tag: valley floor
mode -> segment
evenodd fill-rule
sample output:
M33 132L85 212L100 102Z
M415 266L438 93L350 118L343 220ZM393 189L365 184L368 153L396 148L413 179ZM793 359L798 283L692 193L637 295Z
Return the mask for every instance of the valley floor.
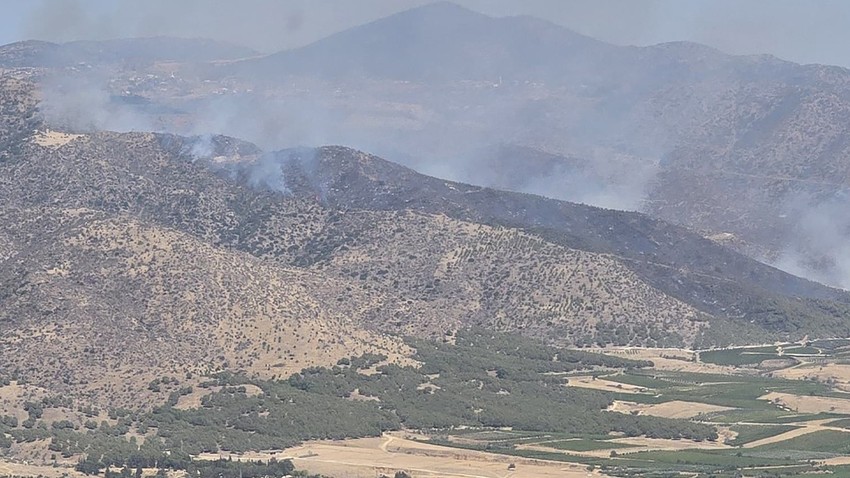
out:
M266 460L275 457L292 459L297 468L337 478L373 478L382 474L391 476L397 471L404 471L413 476L430 477L487 478L528 478L606 476L597 472L590 473L584 465L554 461L530 459L441 446L422 442L429 437L403 432L386 433L381 438L369 438L334 441L314 441L276 453L255 453L240 455L241 459ZM217 459L219 454L201 456L210 459ZM508 469L511 464L515 465L514 469Z
M783 476L811 476L829 473L835 478L850 476L850 391L850 340L838 339L799 344L779 344L700 351L678 349L608 348L596 351L624 359L652 360L654 368L619 369L611 368L539 372L552 384L563 378L562 391L573 387L611 396L608 411L655 420L681 419L716 428L716 437L691 439L651 435L659 430L649 426L642 435L628 436L620 432L555 433L515 429L459 426L426 432L407 430L383 433L380 437L337 440L313 440L282 450L196 455L200 460L292 460L297 470L338 478L374 478L402 471L414 478L510 478L649 475L708 477L746 476L762 477L781 472ZM68 455L50 464L47 439L13 445L16 459L0 459L0 476L83 477L73 467L81 455ZM175 411L197 407L206 399L217 395L223 386L212 386L175 398ZM424 375L433 389L452 385L447 374ZM244 401L269 392L253 384L240 385ZM13 382L1 389L35 397ZM316 387L335 376L314 375ZM53 408L44 415L62 418ZM374 366L359 365L374 374ZM29 446L39 453L23 453ZM462 349L446 348L448 354ZM7 407L13 405L7 392ZM173 478L185 473L172 471Z

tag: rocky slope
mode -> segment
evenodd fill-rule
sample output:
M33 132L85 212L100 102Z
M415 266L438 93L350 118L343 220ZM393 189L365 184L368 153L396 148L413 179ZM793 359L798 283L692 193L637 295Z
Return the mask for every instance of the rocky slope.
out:
M791 276L747 258L687 230L648 217L437 179L350 148L306 148L268 153L250 143L226 137L187 137L165 134L75 130L60 132L37 108L48 68L7 69L0 78L0 201L0 353L13 359L0 364L4 376L20 376L50 389L120 402L165 398L153 391L135 395L140 386L163 374L187 376L222 368L278 377L309 364L332 364L341 356L368 351L385 353L398 360L406 353L394 333L436 336L468 324L521 332L562 344L694 345L850 334L848 294ZM536 163L555 168L559 158L543 155Z
M331 364L344 355L365 351L402 354L402 347L385 333L431 336L472 324L523 332L563 344L600 342L685 344L698 340L709 326L709 316L651 286L613 257L569 248L513 228L490 226L409 209L400 211L341 208L325 201L257 190L191 154L191 140L164 135L101 133L61 137L68 141L45 142L41 132L21 143L18 154L1 165L0 195L5 201L0 235L3 257L0 318L2 354L15 358L4 363L4 373L22 372L28 380L60 390L85 393L118 401L129 399L136 385L163 374L199 373L224 368L277 377L311 364ZM217 146L239 156L235 161L256 159L257 150L221 137ZM119 379L131 385L115 390Z
M301 144L348 144L439 177L619 209L638 210L689 228L754 257L832 285L850 284L850 251L845 244L850 225L842 213L848 205L847 123L850 76L843 68L789 63L769 56L732 56L701 45L680 42L638 48L611 46L541 20L527 17L491 18L448 3L439 3L404 12L332 36L302 48L266 56L221 43L164 38L57 44L27 42L0 47L0 67L33 75L43 87L45 109L56 123L73 129L156 130L188 134L218 132L244 138L270 150Z
M304 48L228 65L228 73L257 78L281 78L281 74L334 81L344 91L347 84L383 100L409 106L418 123L407 131L396 131L391 141L413 144L421 157L406 159L419 169L478 184L492 183L482 165L504 169L504 157L474 150L482 144L505 141L566 157L562 165L554 170L533 151L515 155L512 169L525 171L501 182L512 189L619 208L637 209L715 237L726 238L727 244L751 255L832 284L850 284L849 251L844 247L850 226L843 216L850 180L847 120L850 109L850 73L841 68L817 65L798 65L768 56L732 56L695 43L672 43L640 48L609 45L531 17L490 18L447 3L438 3L392 16L338 34ZM405 81L410 92L375 93L361 77L373 82ZM390 143L372 140L369 148L405 159ZM394 129L388 121L376 129L384 132Z

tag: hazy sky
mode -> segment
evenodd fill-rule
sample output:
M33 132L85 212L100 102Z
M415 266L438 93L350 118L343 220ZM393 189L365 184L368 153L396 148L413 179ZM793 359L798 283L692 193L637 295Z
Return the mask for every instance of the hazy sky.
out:
M782 58L803 63L827 63L850 67L850 28L850 0L456 0L458 4L495 16L526 14L541 17L588 35L618 44L644 45L676 40L691 40L711 45L731 53L771 53ZM299 46L340 30L431 1L424 0L0 0L4 12L0 22L0 43L32 38L61 41L79 39L164 35L214 38L234 42L268 52Z

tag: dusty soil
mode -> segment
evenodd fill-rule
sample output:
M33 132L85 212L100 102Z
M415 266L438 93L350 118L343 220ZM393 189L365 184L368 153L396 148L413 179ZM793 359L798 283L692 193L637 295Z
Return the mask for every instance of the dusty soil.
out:
M49 478L58 478L66 475L72 478L83 478L86 476L74 470L73 467L61 466L55 467L47 465L36 465L7 461L4 459L0 459L0 475L31 476L43 476Z
M820 461L822 464L831 466L846 465L850 465L850 456L838 456L840 457L835 457Z
M692 418L704 413L708 413L729 410L732 408L695 402L679 401L673 401L650 405L624 401L615 401L607 410L623 413L631 413L636 411L641 415L648 415L669 418Z
M83 135L79 134L71 134L48 130L42 132L38 132L33 138L33 141L41 146L53 148L58 148Z
M0 386L0 415L11 415L16 417L20 421L25 420L28 415L23 409L23 403L27 401L34 401L40 399L48 394L44 389L31 385L19 385L16 381L12 381L9 385L4 386Z
M663 370L702 373L727 374L741 374L742 370L732 367L694 361L695 351L678 348L651 348L629 347L605 347L601 348L582 349L593 352L598 352L638 360L651 360L655 365L654 369Z
M628 384L623 384L603 379L598 378L594 380L591 376L577 376L573 377L569 377L568 384L566 385L570 386L615 392L628 393L644 393L648 391L646 388Z
M845 414L850 414L850 399L810 396L803 396L777 392L772 392L759 398L762 400L772 401L796 412L803 413L835 412Z
M220 391L222 387L218 386L208 387L209 388L194 387L192 392L186 395L180 396L174 408L182 410L194 409L200 407L202 398L212 393Z
M557 477L574 478L590 476L602 477L607 475L587 471L584 465L523 458L438 446L413 440L415 435L404 433L392 433L382 437L336 441L316 441L278 452L244 454L241 459L291 458L297 468L338 478L372 478L381 474L392 476L397 471L403 470L415 477L510 478ZM217 459L220 455L204 455L200 458ZM515 464L515 470L507 470L510 463Z
M775 376L792 379L802 379L813 378L822 382L831 381L836 388L846 391L850 391L850 364L826 363L808 363L774 372Z

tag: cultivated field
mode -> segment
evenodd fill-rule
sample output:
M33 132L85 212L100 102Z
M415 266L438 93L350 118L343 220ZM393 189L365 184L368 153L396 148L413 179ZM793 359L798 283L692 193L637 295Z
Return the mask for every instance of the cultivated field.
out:
M528 459L474 451L455 449L433 445L397 435L387 435L378 439L363 439L338 442L312 443L286 450L285 454L291 457L298 468L330 476L343 477L371 478L381 473L391 475L400 470L405 471L414 476L437 476L474 478L535 477L563 477L606 476L597 472L590 474L583 465L551 461ZM515 469L509 470L509 464L514 464Z
M660 420L679 419L716 428L716 438L702 439L670 438L660 421L658 432L650 426L637 435L613 431L606 434L559 433L517 429L461 426L449 428L387 432L378 437L341 440L312 440L284 450L235 453L202 453L195 458L213 460L222 457L243 460L291 459L299 470L340 478L374 478L402 471L415 477L507 478L603 476L759 477L776 476L850 476L850 393L843 390L850 376L845 354L850 344L825 342L821 344L781 344L694 352L680 349L604 349L608 355L654 361L653 368L609 369L579 373L547 372L539 375L552 383L610 397L609 412ZM55 467L45 461L47 440L13 445L12 451L32 447L31 457L42 457L42 462L0 462L0 475L76 476L72 468L75 458L59 459ZM5 410L18 409L23 401L36 399L44 392L13 383L1 388ZM197 389L176 399L175 409L189 410L202 406L204 397L221 392L226 387L218 385ZM440 374L429 374L416 389L418 393L442 393ZM48 407L43 418L55 422L72 416ZM245 384L244 396L261 398L264 392L257 385ZM372 365L362 370L367 375L382 374L382 368ZM497 372L488 370L485 376L495 378ZM361 398L359 389L349 399Z
M612 394L615 398L608 410L624 414L683 419L716 426L719 438L707 441L617 435L587 436L506 429L462 429L425 432L391 432L381 437L338 441L315 441L274 453L240 455L244 459L292 458L298 468L331 476L367 478L404 471L415 477L439 476L481 478L571 476L650 476L659 473L665 476L770 476L771 472L787 476L846 476L850 462L850 408L850 395L837 387L844 377L841 350L830 350L789 344L694 353L683 349L605 349L607 354L654 361L655 368L620 372L565 376L565 385ZM788 365L778 370L777 363Z

